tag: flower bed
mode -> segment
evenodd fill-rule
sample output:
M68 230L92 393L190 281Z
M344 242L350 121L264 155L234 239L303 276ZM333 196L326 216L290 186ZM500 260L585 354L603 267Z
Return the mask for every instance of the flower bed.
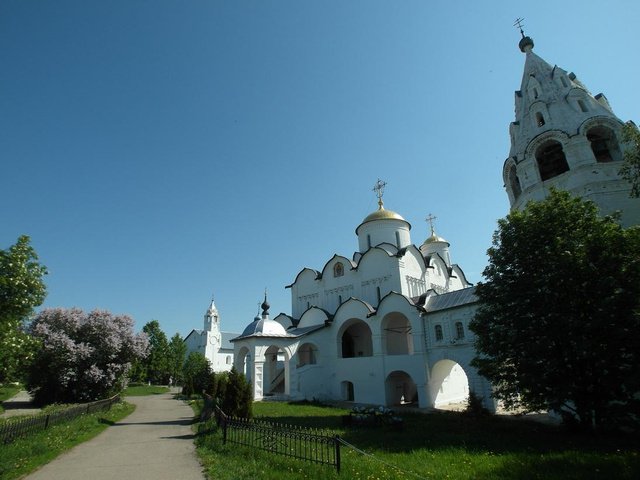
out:
M354 407L349 415L343 416L343 424L357 426L381 426L386 425L396 429L402 429L403 423L403 418L396 416L394 411L384 406L378 407Z

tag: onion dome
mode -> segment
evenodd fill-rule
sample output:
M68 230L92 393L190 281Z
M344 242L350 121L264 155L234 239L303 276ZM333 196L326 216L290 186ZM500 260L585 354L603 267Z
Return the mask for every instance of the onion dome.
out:
M423 243L423 245L426 245L431 244L437 242L447 243L447 245L450 245L448 241L432 232L432 233Z

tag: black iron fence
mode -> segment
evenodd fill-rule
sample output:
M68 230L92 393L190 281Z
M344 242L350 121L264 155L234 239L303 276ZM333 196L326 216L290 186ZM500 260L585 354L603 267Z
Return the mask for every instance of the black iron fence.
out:
M97 401L85 404L71 406L60 410L31 416L10 418L4 423L0 424L0 443L5 444L11 443L17 438L44 430L51 426L69 421L82 415L95 412L109 410L113 404L121 400L119 393L110 398Z
M212 409L218 425L222 429L223 443L229 442L263 450L273 453L315 463L333 466L340 472L340 437L308 428L255 419L229 417L215 404Z

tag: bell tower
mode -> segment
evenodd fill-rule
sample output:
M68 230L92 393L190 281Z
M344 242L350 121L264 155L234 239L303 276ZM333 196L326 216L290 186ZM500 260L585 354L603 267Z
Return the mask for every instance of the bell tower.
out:
M622 212L621 223L626 226L640 224L640 200L630 198L630 184L619 176L619 171L622 165L624 146L620 141L620 134L623 123L614 113L605 96L601 93L593 96L575 75L557 66L552 66L533 52L534 44L532 38L525 36L520 19L516 22L522 36L518 46L526 58L520 89L515 92L515 120L509 127L511 147L503 168L503 179L512 209L522 209L529 200L542 200L553 187L593 201L598 205L602 214L610 214L618 210Z

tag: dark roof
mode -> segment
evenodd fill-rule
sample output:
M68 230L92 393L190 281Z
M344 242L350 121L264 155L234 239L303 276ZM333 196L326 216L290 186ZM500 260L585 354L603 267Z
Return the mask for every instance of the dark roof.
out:
M478 300L475 294L475 287L470 287L438 295L433 295L429 297L425 307L426 312L433 312L448 309L474 303Z
M224 349L228 349L233 350L234 348L233 343L231 343L231 339L238 337L241 333L221 332L221 348Z
M318 325L314 325L306 327L298 328L291 328L286 332L296 337L300 337L320 329L325 327L327 325L323 323L323 324Z

